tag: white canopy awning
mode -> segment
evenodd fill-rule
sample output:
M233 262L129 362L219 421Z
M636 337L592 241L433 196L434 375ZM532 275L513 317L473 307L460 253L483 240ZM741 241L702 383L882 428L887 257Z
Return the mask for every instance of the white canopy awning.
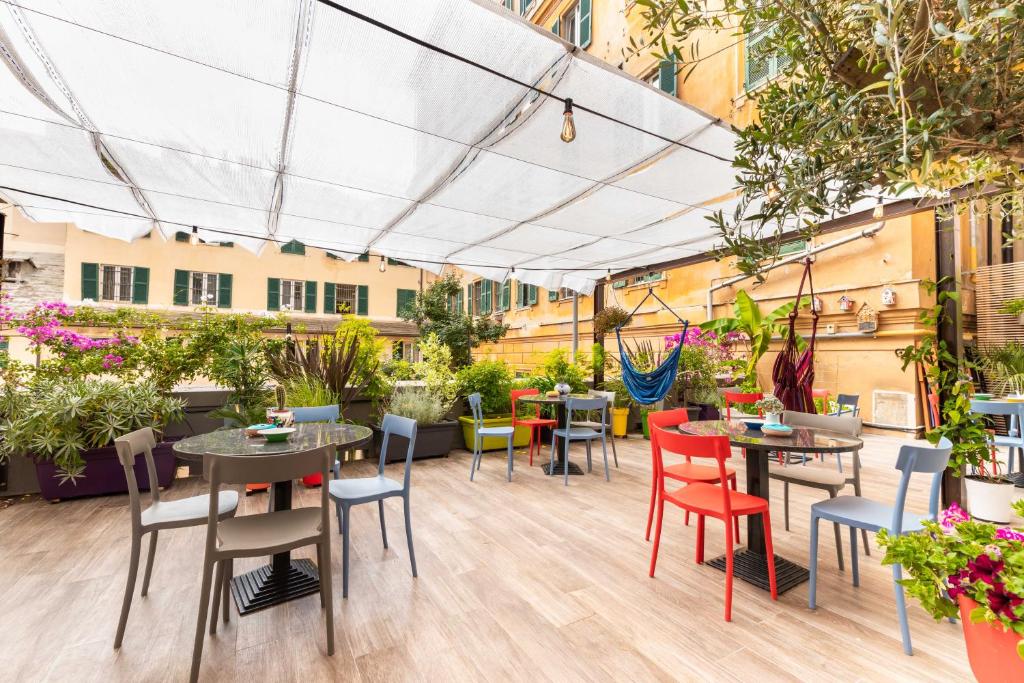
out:
M1 193L34 221L70 221L87 230L130 241L158 228L167 236L197 225L200 237L260 249L268 241L298 240L352 260L368 249L438 273L446 262L491 279L514 278L548 288L563 286L587 293L608 270L613 272L701 253L712 247L716 235L706 216L713 209L732 206L734 136L726 126L583 52L486 0L339 0L365 20L315 0L177 0L1 0L0 16L0 188ZM575 109L576 141L559 140L564 104L485 69L489 69L609 117Z

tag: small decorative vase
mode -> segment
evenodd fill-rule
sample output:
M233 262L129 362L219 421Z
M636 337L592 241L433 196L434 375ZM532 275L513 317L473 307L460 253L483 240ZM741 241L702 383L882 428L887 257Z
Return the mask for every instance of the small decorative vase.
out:
M781 424L781 413L765 413L765 424Z
M568 383L560 382L553 387L558 392L560 396L565 396L569 394L571 390L571 387Z

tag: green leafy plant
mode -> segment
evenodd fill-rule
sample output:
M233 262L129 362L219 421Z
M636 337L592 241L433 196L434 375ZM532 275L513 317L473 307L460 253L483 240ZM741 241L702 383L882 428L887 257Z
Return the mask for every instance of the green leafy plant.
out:
M334 391L320 378L308 375L304 375L288 379L285 385L287 399L284 407L311 407L335 405L339 404L338 394Z
M64 379L35 378L23 387L5 384L0 394L0 431L4 435L0 445L0 455L25 454L39 460L50 460L58 468L62 481L73 481L82 476L85 465L81 451L110 445L116 437L148 425L159 432L168 422L182 418L183 401L166 396L152 382L144 381L130 383L117 379L78 378Z
M995 391L999 393L1012 393L1019 394L1024 393L1024 344L1018 341L1009 341L999 346L985 349L981 353L981 365L986 377L991 383Z
M753 378L756 383L758 362L768 350L773 336L783 336L788 334L788 317L795 307L797 302L787 302L766 315L762 315L758 305L745 290L740 290L733 305L734 317L714 319L700 324L700 330L715 332L719 337L745 338L747 346L747 359L743 371L745 378ZM802 351L807 343L797 334L797 347ZM810 297L802 297L799 303L801 308L810 305Z
M593 316L593 323L594 331L599 334L606 334L614 331L617 327L627 325L630 321L630 314L626 310L619 306L612 305L605 307Z
M614 407L619 408L629 408L634 405L634 401L631 396L621 378L613 378L605 382L605 390L615 392Z
M485 416L505 415L511 412L510 394L513 384L513 374L510 368L502 361L490 360L479 360L471 365L461 368L457 374L459 393L465 396L475 393L481 394L481 409Z
M997 311L998 313L1007 314L1015 316L1019 316L1024 313L1024 298L1017 298L1004 301Z
M399 387L391 398L389 409L390 413L415 420L420 425L436 424L444 420L449 408L440 398L421 387Z
M207 373L211 380L232 390L225 406L210 413L210 417L225 419L241 426L265 421L265 408L272 404L272 393L268 387L271 377L271 368L266 346L262 336L251 335L230 340L214 353Z
M882 563L888 565L899 563L910 577L900 580L907 593L938 621L958 615L957 601L962 595L979 604L969 614L973 623L983 622L1012 631L1021 638L1017 646L1017 654L1024 659L1024 533L1019 530L971 520L955 503L940 514L939 522L923 521L923 532L894 536L884 529L880 530L876 540L886 553ZM1013 503L1015 513L1024 516L1024 500Z
M412 365L415 378L423 382L426 392L438 400L445 414L451 408L459 394L460 386L460 380L452 369L452 353L450 348L440 340L436 334L429 334L420 341L420 348L422 360Z
M573 393L585 392L587 388L586 383L589 369L585 354L578 354L575 364L570 359L569 352L563 348L556 348L547 353L539 367L540 373L554 384L564 383L569 385Z

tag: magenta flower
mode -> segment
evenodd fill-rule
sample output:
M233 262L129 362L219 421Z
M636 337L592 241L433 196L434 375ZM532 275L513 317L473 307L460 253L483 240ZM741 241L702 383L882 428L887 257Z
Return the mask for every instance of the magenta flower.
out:
M1005 589L1005 585L1001 582L995 582L992 587L987 593L987 600L989 608L998 616L1003 616L1011 620L1018 620L1013 608L1024 603L1024 599Z
M969 521L969 516L957 503L953 502L949 507L941 512L939 516L939 523L945 533L952 533L956 524Z
M994 560L988 555L983 553L974 560L968 562L969 577L971 582L982 581L991 585L996 585L998 574L1004 569L1004 562L1001 560Z
M1024 533L1014 530L1009 527L1003 527L996 530L996 538L1004 540L1024 542Z

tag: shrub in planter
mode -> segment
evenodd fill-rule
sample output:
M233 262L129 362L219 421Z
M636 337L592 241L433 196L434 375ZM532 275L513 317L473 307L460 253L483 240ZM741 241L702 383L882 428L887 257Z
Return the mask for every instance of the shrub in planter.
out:
M458 371L459 394L465 396L475 393L481 394L481 405L485 427L512 426L510 393L514 385L513 372L503 361L481 360ZM471 448L475 438L475 429L472 415L465 415L459 418L467 447ZM520 427L516 429L513 442L515 447L523 447L529 444L529 428ZM504 439L493 437L483 438L483 450L489 450L505 448L507 443Z
M1024 531L972 520L955 504L941 514L938 522L924 521L924 532L895 536L880 530L877 541L886 551L883 564L900 564L909 577L901 580L906 592L937 620L958 616L962 618L969 660L976 678L983 683L1024 679ZM1024 500L1013 505L1018 515L1024 516Z
M389 413L413 419L417 422L417 437L413 455L414 459L447 455L450 451L454 435L459 426L457 421L444 419L450 407L424 387L401 387L391 396ZM386 462L402 461L406 456L408 444L404 438L393 436L389 443ZM378 450L382 446L379 436L376 440Z

